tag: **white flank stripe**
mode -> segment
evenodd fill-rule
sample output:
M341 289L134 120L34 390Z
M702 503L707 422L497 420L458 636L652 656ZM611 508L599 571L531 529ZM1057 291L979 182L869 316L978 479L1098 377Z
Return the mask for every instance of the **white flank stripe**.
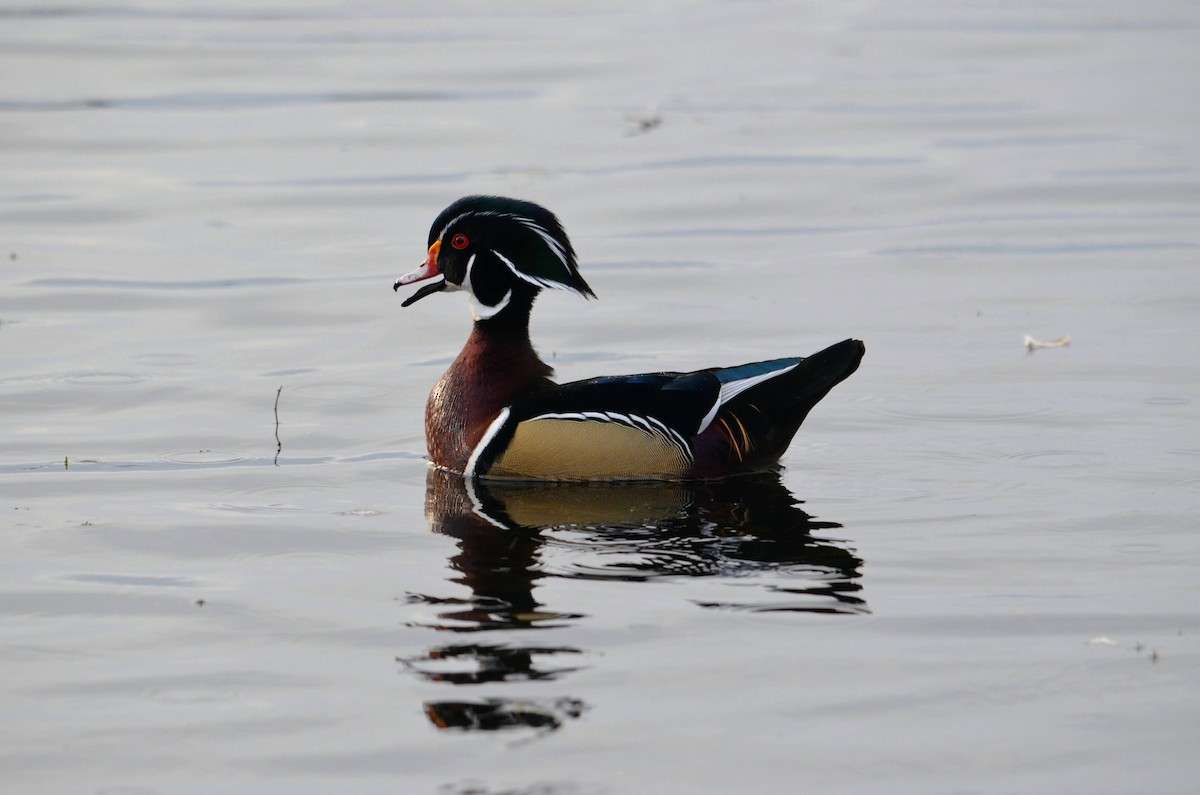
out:
M576 421L589 421L614 422L632 427L643 426L639 429L654 432L643 419L614 412L589 411L581 412L551 412L533 417L528 421L533 421L545 419L560 419Z
M682 450L690 457L689 449L686 440L678 433L660 421L652 417L647 417L648 421L660 427L662 433Z
M632 423L648 432L654 432L650 424L645 418L634 415L630 415L629 419L630 419Z
M646 420L656 426L660 432L668 433L672 432L670 428L660 421L655 418L651 417L647 417Z
M494 438L509 417L510 411L506 406L489 426L469 457L463 474L467 477L475 477L478 459L483 451Z
M548 419L560 419L578 421L591 421L614 422L664 439L679 450L685 459L689 461L693 460L691 450L685 439L678 433L656 418L637 415L629 415L611 412L584 411L586 412L571 412L547 413L533 417L529 421Z

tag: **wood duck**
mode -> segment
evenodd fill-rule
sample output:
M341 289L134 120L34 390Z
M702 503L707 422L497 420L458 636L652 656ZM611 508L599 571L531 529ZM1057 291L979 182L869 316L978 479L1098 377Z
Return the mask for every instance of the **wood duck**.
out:
M465 291L475 323L464 348L432 390L426 408L426 437L432 464L471 477L522 480L612 481L709 479L774 468L807 414L833 387L856 371L865 350L863 343L849 338L807 358L791 357L683 373L665 372L601 377L559 385L550 379L554 370L540 359L529 341L529 319L534 300L543 289L567 290L588 298L596 296L578 271L575 252L559 220L547 209L527 201L494 196L465 196L444 209L430 228L426 261L396 282L394 288L436 278L405 299L402 307L440 291Z

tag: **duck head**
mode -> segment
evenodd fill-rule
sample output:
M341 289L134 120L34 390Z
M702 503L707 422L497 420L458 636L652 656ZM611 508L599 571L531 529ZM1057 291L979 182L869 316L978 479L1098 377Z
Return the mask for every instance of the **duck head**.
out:
M537 293L544 288L568 290L587 297L594 297L594 293L579 273L574 250L560 222L549 210L531 202L496 196L468 196L458 200L442 211L432 225L429 233L427 257L423 263L396 281L394 288L431 279L438 279L420 288L403 302L404 307L438 291L465 291L471 299L472 314L476 321L492 319L511 305L529 307Z

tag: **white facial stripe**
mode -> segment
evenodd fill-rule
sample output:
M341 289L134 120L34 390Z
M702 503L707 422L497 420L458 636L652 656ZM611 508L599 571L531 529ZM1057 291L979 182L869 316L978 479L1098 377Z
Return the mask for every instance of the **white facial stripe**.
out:
M465 217L472 215L513 219L538 235L549 248L563 266L564 276L570 278L571 269L565 247L543 226L531 218L515 214L490 211L473 212L469 211L456 216L438 232L437 241L443 241L447 231ZM492 249L493 253L519 278L531 284L548 289L566 290L584 296L582 292L559 281L532 276L521 272L510 259Z
M492 248L491 252L506 265L513 274L522 280L543 288L564 290L583 295L580 291L564 283L552 280L537 277L524 273L517 268L513 262Z
M539 235L543 239L560 261L569 274L569 265L565 250L561 243L556 239L543 227L530 219L522 217L518 217L519 221Z
M452 226L462 219L471 214L470 211L457 216L445 225L440 231L436 239L442 241L446 232Z
M540 281L520 271L511 260L493 249L491 253L497 257L514 275L526 282L540 286L543 286Z

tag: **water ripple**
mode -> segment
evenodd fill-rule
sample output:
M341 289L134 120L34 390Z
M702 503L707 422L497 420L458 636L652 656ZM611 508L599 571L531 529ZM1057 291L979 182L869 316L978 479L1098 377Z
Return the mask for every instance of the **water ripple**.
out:
M610 175L648 171L668 171L719 168L755 168L778 169L782 167L824 167L828 166L877 168L884 166L914 165L926 162L924 157L821 155L717 155L702 157L674 158L580 169L578 173L586 175Z
M55 579L72 582L92 584L146 587L166 587L173 588L186 587L191 588L203 585L202 581L192 578L173 575L138 575L103 573L79 573L59 576Z
M62 379L65 383L90 386L123 386L143 382L149 380L148 376L136 373L108 372L91 372L65 375Z
M533 92L516 90L494 90L473 92L418 91L376 91L284 92L263 93L241 92L186 92L138 97L98 97L61 100L0 100L0 112L44 112L110 110L157 111L228 111L310 105L389 102L394 103L466 101L527 99Z
M188 354L162 352L164 353L147 353L134 356L133 361L151 367L178 367L196 364L198 360L195 356Z
M91 278L49 278L33 280L26 283L26 286L59 288L64 287L104 288L138 290L177 290L222 289L252 287L273 287L303 283L304 279L285 277L250 277L195 281L124 280Z
M1004 456L1002 460L1010 461L1041 469L1075 469L1092 467L1109 463L1111 458L1103 453L1092 451L1068 450L1040 450L1016 453Z
M200 450L191 450L169 453L163 456L161 461L168 463L214 465L228 465L240 463L251 460L247 457L218 451L204 449Z
M212 468L281 467L329 464L350 464L368 461L424 461L424 454L406 451L386 452L343 458L331 456L297 457L266 457L240 456L229 453L201 450L170 453L156 460L108 460L84 459L64 461L0 464L0 475L69 470L91 472L139 471L158 472Z
M1078 241L1051 243L969 243L909 246L891 246L877 249L871 253L883 256L942 255L960 256L964 255L1003 256L1039 256L1063 254L1081 254L1162 251L1188 251L1200 249L1200 243L1178 240L1133 240L1129 241L1091 242Z
M937 423L1019 423L1052 419L1066 416L1071 408L1061 402L1048 399L1023 399L1019 406L991 407L981 406L979 401L971 398L955 398L943 395L933 407L878 404L872 407L874 411L885 416L910 421Z
M396 387L381 383L350 383L343 381L332 381L328 382L305 384L289 387L286 393L290 400L295 400L307 405L332 403L343 404L351 400L362 401L377 401L393 395L396 391Z

